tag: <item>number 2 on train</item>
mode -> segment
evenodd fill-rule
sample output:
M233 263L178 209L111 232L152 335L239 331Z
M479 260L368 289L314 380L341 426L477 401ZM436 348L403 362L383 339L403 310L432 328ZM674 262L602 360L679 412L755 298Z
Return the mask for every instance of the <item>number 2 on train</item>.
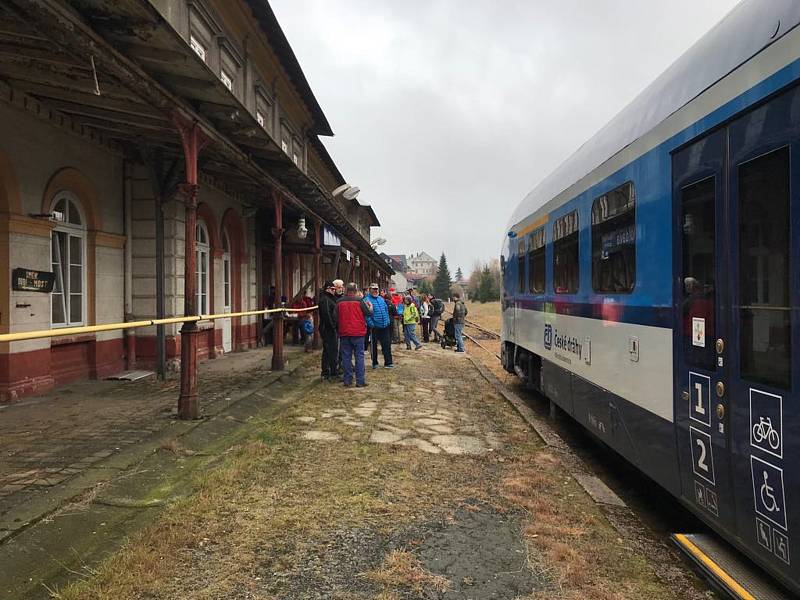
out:
M690 426L690 439L693 462L693 470L695 474L715 486L715 479L712 442L709 434L696 429Z

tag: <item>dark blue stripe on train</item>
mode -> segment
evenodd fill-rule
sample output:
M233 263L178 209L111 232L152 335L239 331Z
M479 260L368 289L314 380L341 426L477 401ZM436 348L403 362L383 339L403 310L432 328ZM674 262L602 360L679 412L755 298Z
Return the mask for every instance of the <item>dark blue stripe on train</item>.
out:
M673 312L671 307L636 306L614 302L590 303L577 303L560 300L555 302L524 297L515 299L515 306L522 309L608 321L615 322L666 328L673 328Z

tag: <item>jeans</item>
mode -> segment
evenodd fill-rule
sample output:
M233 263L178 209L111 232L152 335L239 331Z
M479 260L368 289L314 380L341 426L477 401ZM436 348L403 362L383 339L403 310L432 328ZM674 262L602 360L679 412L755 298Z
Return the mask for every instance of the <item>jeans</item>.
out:
M372 364L373 366L378 365L378 343L380 343L385 367L393 364L391 348L391 335L390 326L383 328L372 328L372 339L371 350Z
M338 337L335 330L330 330L320 329L320 335L323 343L321 374L324 377L335 377L338 373L339 369L338 350Z
M464 323L454 323L455 336L456 342L456 351L464 351L464 344L462 335L464 327Z
M441 336L437 330L438 323L440 319L440 315L432 315L430 319L430 332L432 332L434 336L434 341L439 341Z
M364 343L364 336L343 336L339 338L343 372L343 384L350 385L353 379L353 358L355 358L355 376L357 385L363 386L365 382Z
M416 348L420 347L421 345L415 333L416 327L417 326L413 323L409 324L404 324L404 335L405 341L407 348L411 348L412 342Z
M431 322L430 318L421 318L422 329L423 341L427 343L430 341L430 322Z

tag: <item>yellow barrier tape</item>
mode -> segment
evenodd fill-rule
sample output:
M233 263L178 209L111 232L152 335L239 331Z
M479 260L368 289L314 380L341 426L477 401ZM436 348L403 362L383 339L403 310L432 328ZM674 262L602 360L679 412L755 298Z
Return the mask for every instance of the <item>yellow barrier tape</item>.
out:
M316 305L311 307L294 309L288 308L267 309L241 312L204 315L175 317L160 319L144 320L118 323L72 327L5 334L0 334L0 343L76 335L118 330L132 329L151 326L191 322L210 321L224 318L263 315L282 312L287 313L295 313L312 311L318 309Z

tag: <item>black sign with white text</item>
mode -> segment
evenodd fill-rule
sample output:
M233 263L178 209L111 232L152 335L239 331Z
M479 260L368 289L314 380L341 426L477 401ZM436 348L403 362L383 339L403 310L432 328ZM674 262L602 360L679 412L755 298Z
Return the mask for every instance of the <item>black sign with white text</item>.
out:
M12 272L12 289L16 291L24 291L50 293L53 289L56 275L52 272L39 271L22 268L15 268Z

